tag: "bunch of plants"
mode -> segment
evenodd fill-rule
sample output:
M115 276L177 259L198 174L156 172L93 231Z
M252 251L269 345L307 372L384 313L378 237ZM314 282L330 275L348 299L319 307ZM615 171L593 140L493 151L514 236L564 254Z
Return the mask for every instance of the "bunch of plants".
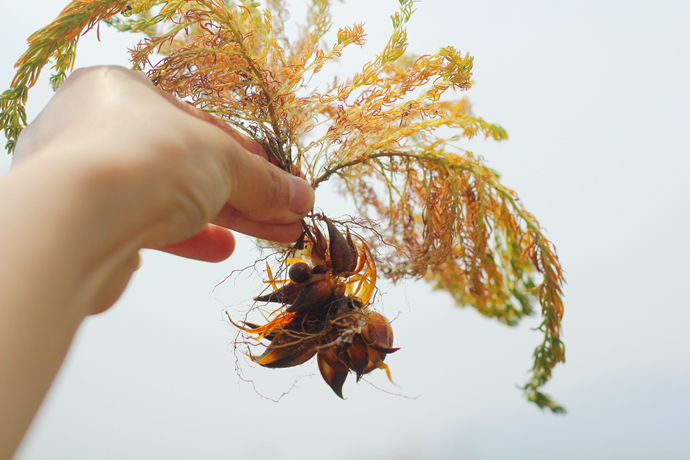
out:
M547 240L537 220L480 157L460 147L462 140L481 136L499 141L508 138L504 129L473 114L469 100L456 95L471 88L473 57L448 45L431 54L415 55L407 52L406 25L413 13L413 0L400 0L399 10L392 15L392 33L384 48L352 75L315 85L325 66L341 57L346 48L365 44L364 24L355 24L332 31L329 0L312 0L296 37L286 33L288 9L283 0L252 1L194 0L74 0L49 25L30 36L28 51L17 61L17 73L9 89L2 94L0 119L10 152L27 121L24 107L29 91L46 65L53 67L50 82L56 90L72 69L80 36L103 25L144 37L130 52L132 68L145 72L156 86L213 115L263 147L271 162L288 172L304 176L316 190L332 180L353 203L353 215L348 219L329 217L315 210L303 220L303 236L292 245L271 245L278 264L268 268L268 287L255 298L255 310L264 312L264 325L241 318L231 319L246 340L263 349L249 352L250 358L261 366L277 368L300 365L315 357L322 377L339 397L348 374L360 377L379 368L390 374L384 358L395 351L391 324L376 308L376 282L381 276L395 283L405 279L422 280L450 294L459 306L468 306L507 325L514 326L524 317L540 313L542 340L535 349L531 378L522 387L528 400L559 413L564 409L541 391L556 364L566 360L561 336L563 274L553 244Z

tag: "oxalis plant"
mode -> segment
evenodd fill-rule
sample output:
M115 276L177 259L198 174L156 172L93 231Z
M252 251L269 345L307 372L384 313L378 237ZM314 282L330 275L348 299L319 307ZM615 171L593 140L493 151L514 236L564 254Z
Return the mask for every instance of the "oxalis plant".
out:
M267 266L268 280L254 307L264 312L265 324L229 318L252 345L249 358L263 367L297 366L316 356L321 375L339 397L346 377L352 373L358 377L377 369L389 370L383 360L394 351L391 324L375 310L376 282L381 275L394 283L407 278L422 279L451 294L459 306L468 306L511 327L540 307L542 341L535 349L531 379L522 387L528 400L559 414L565 410L540 390L550 378L555 364L565 361L561 332L563 274L553 245L546 239L535 217L525 209L514 192L502 185L496 172L484 165L482 159L456 145L463 139L478 136L500 140L508 138L503 128L473 115L468 100L444 98L470 88L473 58L447 45L433 54L418 56L407 53L406 25L413 11L413 0L400 0L400 10L391 16L393 31L385 47L353 75L316 88L313 83L326 64L339 58L349 45L363 45L366 36L362 23L342 28L332 34L328 0L312 0L296 39L287 37L284 26L289 13L283 0L267 0L265 4L216 0L75 0L49 25L29 37L29 48L16 64L18 70L10 88L2 94L0 121L11 153L26 122L25 102L43 67L50 62L53 70L50 82L56 90L72 69L80 35L103 24L145 36L131 52L132 68L145 72L156 86L221 119L263 147L272 162L292 174L302 174L315 189L334 178L353 201L357 212L351 218L338 220L314 211L303 220L303 235L294 245L271 245L277 263Z

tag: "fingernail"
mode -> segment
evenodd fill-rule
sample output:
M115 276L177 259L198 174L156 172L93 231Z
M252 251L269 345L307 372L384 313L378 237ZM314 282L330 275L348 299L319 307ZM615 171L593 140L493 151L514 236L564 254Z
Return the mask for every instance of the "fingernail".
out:
M313 208L314 200L314 192L311 186L303 179L293 175L289 175L290 198L289 209L296 214L306 214Z

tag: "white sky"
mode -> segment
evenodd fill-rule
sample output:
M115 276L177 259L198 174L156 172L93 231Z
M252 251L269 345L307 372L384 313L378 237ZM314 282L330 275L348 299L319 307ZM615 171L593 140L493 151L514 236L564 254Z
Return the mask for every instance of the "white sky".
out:
M232 343L236 333L221 314L227 305L245 305L261 286L258 278L212 289L233 270L252 263L252 241L240 238L238 253L222 264L206 264L148 251L143 265L119 303L106 314L87 320L17 459L221 459L236 458L305 459L423 459L526 459L690 459L689 221L690 173L690 1L482 1L422 1L408 28L411 52L424 55L448 44L475 56L474 86L468 93L477 115L506 127L511 139L501 144L479 141L463 144L501 173L505 184L517 191L528 210L537 216L556 246L566 272L564 334L568 363L559 366L546 390L569 409L568 416L555 416L526 402L516 387L528 378L532 350L540 339L534 318L513 330L453 304L448 296L412 282L385 291L380 308L394 321L395 345L403 348L387 359L397 386L389 384L381 371L366 380L387 391L417 398L395 396L350 378L343 389L348 400L339 400L320 378L314 361L293 370L250 370L258 389L274 397L291 388L295 379L305 375L279 403L267 401L237 377ZM3 3L0 7L0 90L10 87L13 63L25 49L25 38L54 17L67 2L39 0ZM354 1L332 7L338 26L365 20L371 46L349 52L368 58L387 37L397 1ZM91 34L81 42L78 65L127 64L126 48L137 39L101 28L102 44ZM30 95L29 114L32 119L52 94L45 78ZM316 205L327 208L338 198L320 190ZM2 171L9 167L9 158L0 156Z

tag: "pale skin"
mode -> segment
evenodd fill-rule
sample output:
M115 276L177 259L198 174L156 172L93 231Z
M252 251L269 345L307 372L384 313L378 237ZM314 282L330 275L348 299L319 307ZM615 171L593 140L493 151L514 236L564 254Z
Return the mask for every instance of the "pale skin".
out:
M74 71L36 120L23 131L16 148L14 165L0 182L0 460L11 459L61 365L80 324L87 316L107 310L118 299L139 263L139 249L154 248L185 257L212 262L227 259L236 245L230 229L257 237L283 242L295 241L301 233L301 219L313 208L314 194L309 184L270 165L260 145L247 141L218 120L158 90L141 74L118 67L97 67Z

